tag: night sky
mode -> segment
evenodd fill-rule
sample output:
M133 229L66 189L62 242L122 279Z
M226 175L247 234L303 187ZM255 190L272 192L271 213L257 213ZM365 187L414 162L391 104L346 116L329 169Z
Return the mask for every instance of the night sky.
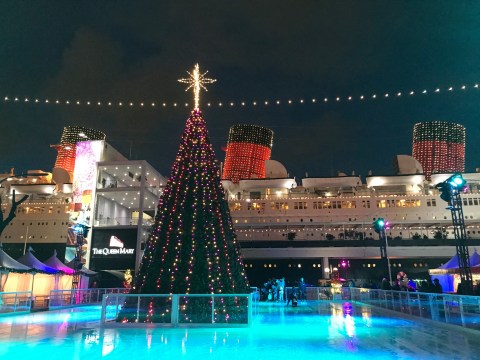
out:
M466 171L480 167L480 90L472 87L480 78L480 2L461 1L324 1L320 0L304 1L37 1L0 2L0 172L7 172L12 166L19 173L32 168L51 171L57 154L49 145L58 143L64 126L79 125L98 129L107 133L107 141L131 159L145 159L167 177L179 146L181 134L192 107L192 94L185 92L186 85L176 82L198 62L202 70L209 70L208 76L217 79L201 97L201 107L218 160L223 161L229 126L241 123L263 125L275 131L272 158L283 163L291 176L334 176L339 171L365 176L370 170L375 174L393 174L393 157L398 154L411 154L413 125L417 122L439 120L459 123L467 128ZM76 101L135 103L135 106L75 105ZM155 101L156 107L139 107L141 101L147 104ZM58 99L71 105L51 104ZM208 102L225 104L207 107ZM412 89L416 95L407 96Z

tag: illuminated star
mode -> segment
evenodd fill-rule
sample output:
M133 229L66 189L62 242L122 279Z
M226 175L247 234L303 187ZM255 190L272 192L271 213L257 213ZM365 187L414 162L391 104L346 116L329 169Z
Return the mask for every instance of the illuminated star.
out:
M188 78L179 79L178 81L183 83L190 84L186 90L187 91L193 88L194 96L194 101L195 105L194 109L199 109L200 90L203 89L206 91L208 91L205 85L210 84L216 82L216 79L205 78L205 75L209 72L207 71L201 75L198 64L196 64L192 73L187 71L190 77Z

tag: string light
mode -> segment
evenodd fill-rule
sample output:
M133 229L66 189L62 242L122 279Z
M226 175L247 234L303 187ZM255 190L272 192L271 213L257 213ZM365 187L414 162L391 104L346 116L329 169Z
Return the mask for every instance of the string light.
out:
M241 101L243 102L227 101L228 102L218 101L214 103L211 102L206 105L210 107L216 106L221 107L227 102L230 108L234 108L240 106L244 107L248 105L256 106L260 104L266 107L273 106L299 104L304 105L309 103L314 104L320 103L315 97L310 99L303 99L295 100L289 99L285 101L278 100L274 101L261 101L253 100L249 102ZM388 92L381 94L361 95L355 96L351 95L345 98L350 102L357 100L364 103L367 99L378 100L380 97L384 99L390 99L394 97L401 98L407 95L414 97L417 93L413 90L403 92L401 91L394 92L395 96ZM9 102L33 104L66 105L70 104L70 100L64 100L58 99L54 101L47 99L41 100L37 98L31 102L28 97L22 98L16 97L4 96L4 102ZM93 103L100 107L107 106L115 106L122 107L124 102L105 101L105 102L97 101L91 102L78 100L74 103L78 105L90 105ZM458 87L449 86L444 88L445 92L465 91L471 89L479 89L479 84L468 85L462 85ZM156 102L139 101L138 103L132 101L128 101L129 107L136 108L141 108L156 107ZM166 108L178 106L178 102L167 103L163 101L162 107ZM441 93L442 89L438 87L430 90L433 93ZM342 97L334 95L333 99L340 104ZM429 89L423 89L417 94L428 94ZM322 102L326 103L329 102L329 97L325 97ZM185 107L190 106L186 102ZM205 89L203 85L199 87ZM203 79L210 80L215 81L212 79ZM187 90L191 88L191 84ZM206 74L205 72L202 76Z

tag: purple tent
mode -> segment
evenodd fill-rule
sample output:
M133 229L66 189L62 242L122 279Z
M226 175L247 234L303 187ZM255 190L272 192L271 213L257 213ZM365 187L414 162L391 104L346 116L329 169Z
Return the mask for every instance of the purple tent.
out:
M38 260L32 253L32 249L30 248L29 248L27 253L20 257L17 261L39 272L49 274L55 274L60 272L60 271L45 264Z
M440 269L445 269L458 268L459 266L458 258L456 254L451 258L451 259L444 264L437 268Z
M470 265L471 267L475 266L480 265L480 255L478 254L476 249L474 249L474 251L472 255L470 257Z
M61 271L66 274L69 275L73 275L75 271L71 268L67 266L58 259L56 250L54 250L54 252L53 256L48 259L44 262L44 264L54 269Z
M430 270L429 273L431 276L432 280L438 279L441 285L444 292L451 292L455 291L454 284L454 275L458 274L459 264L457 255L455 254L451 259L441 266L435 269ZM473 254L469 257L469 262L472 269L472 272L476 272L478 267L480 266L480 256L475 248Z
M455 254L451 259L444 264L437 268L438 269L452 269L459 268L459 264L457 254ZM473 253L470 257L469 260L470 266L473 266L480 265L480 255L478 254L476 248Z

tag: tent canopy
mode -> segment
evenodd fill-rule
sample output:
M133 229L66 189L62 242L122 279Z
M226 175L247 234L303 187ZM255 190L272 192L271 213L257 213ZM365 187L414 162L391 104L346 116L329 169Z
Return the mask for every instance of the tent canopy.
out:
M458 268L459 266L458 257L456 253L451 259L444 264L437 268L438 269L445 269Z
M455 254L451 259L441 266L435 269L428 270L430 275L452 274L456 273L459 268L459 264L457 254ZM469 259L470 267L474 268L475 267L480 266L480 256L475 248L473 253Z
M74 270L71 268L67 266L58 259L56 250L54 250L54 252L53 256L48 259L44 262L44 264L54 269L64 272L65 274L72 275L74 274Z
M89 276L93 276L98 274L98 273L87 268L83 265L82 266L81 270L80 268L80 272L82 275ZM74 259L66 264L69 268L73 269L74 267Z
M473 253L470 257L470 265L471 267L475 266L480 265L480 255L478 254L476 248Z
M54 274L60 272L60 271L49 266L48 266L37 259L32 253L32 248L30 247L27 252L27 253L20 257L17 261L39 272L50 274Z
M3 251L3 247L1 243L0 244L0 270L4 270L14 272L31 272L31 267L25 265L19 262L12 258L7 254Z

